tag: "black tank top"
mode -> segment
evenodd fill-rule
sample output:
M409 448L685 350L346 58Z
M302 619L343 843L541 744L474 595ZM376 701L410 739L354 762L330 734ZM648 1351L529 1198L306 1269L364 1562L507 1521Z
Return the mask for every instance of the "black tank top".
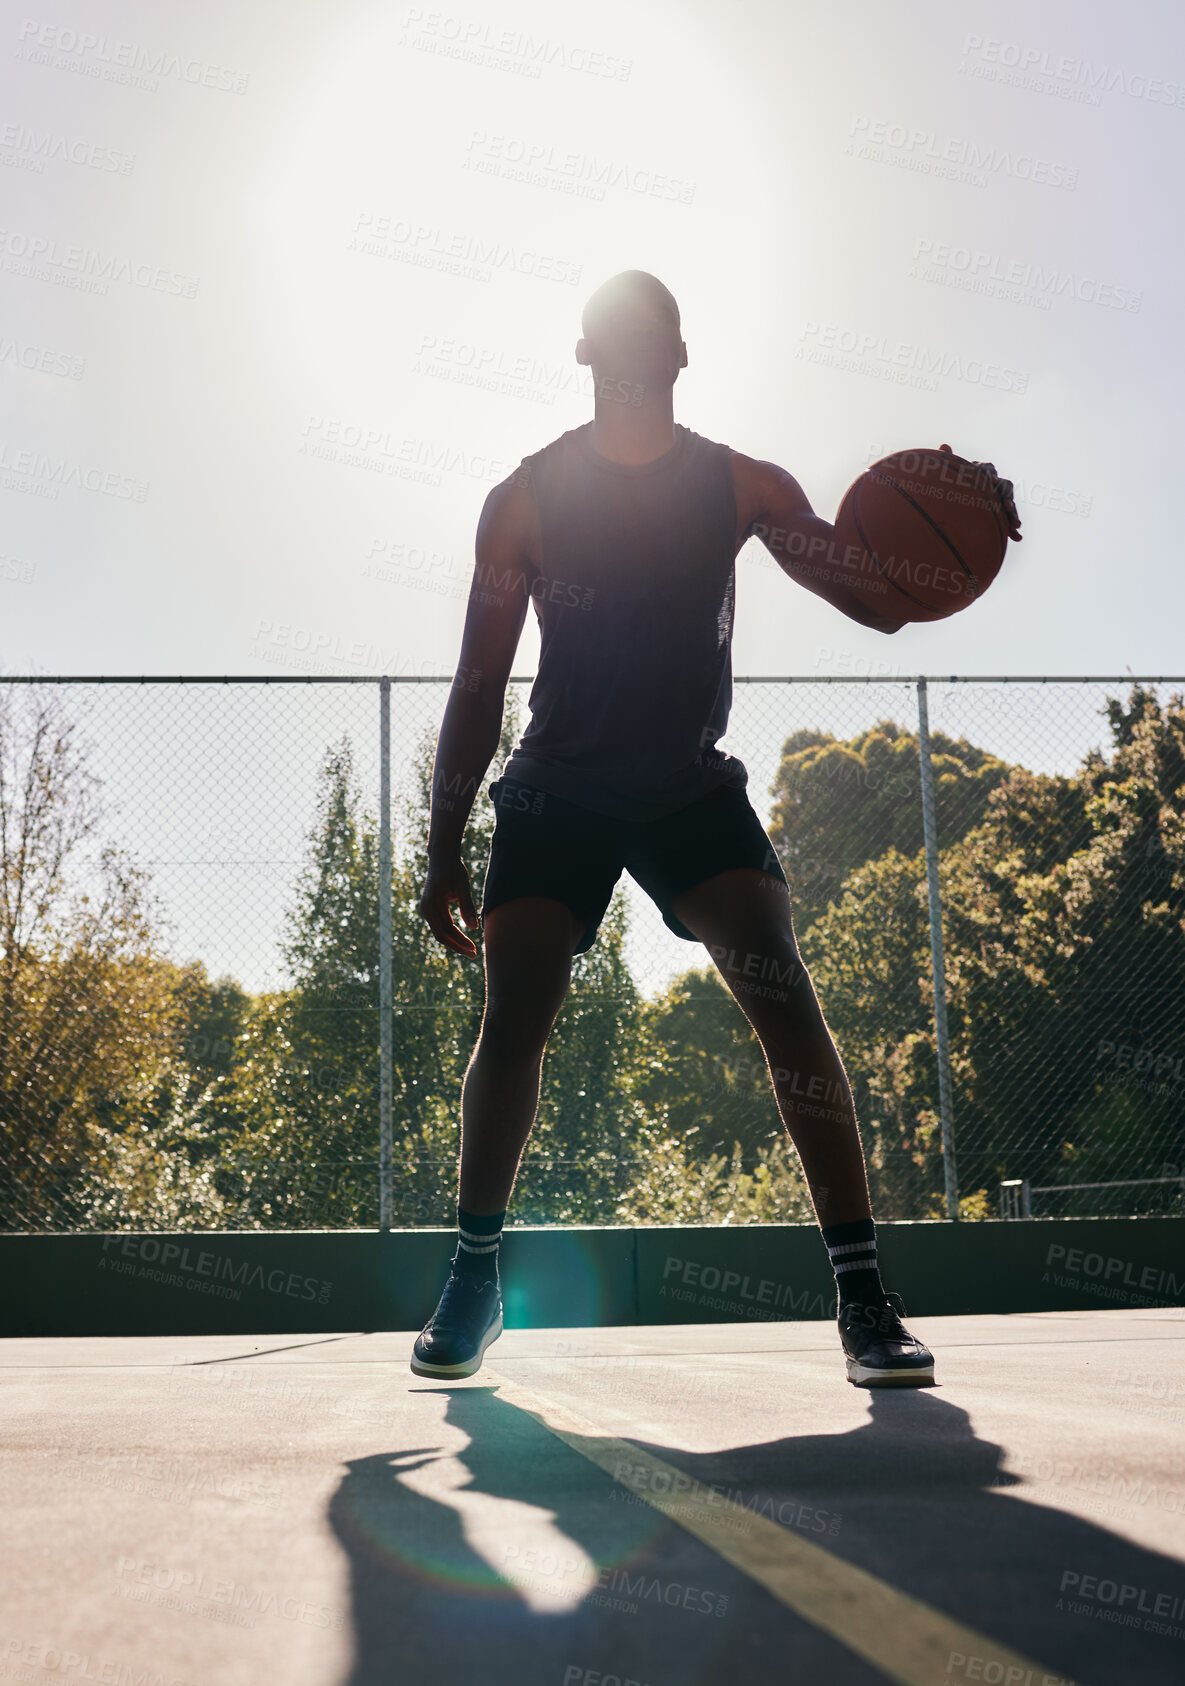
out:
M644 465L615 464L592 449L590 421L522 459L537 501L541 538L541 576L530 583L541 625L540 660L529 701L531 720L503 768L502 775L622 820L645 821L663 817L723 784L745 788L748 775L742 761L713 747L726 730L732 698L731 641L734 623L736 508L728 448L675 423L676 444L664 456Z

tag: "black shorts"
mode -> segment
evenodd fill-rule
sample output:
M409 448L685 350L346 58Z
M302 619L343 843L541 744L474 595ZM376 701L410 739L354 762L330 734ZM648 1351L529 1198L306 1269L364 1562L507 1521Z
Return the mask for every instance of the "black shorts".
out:
M481 913L519 896L548 896L563 902L587 925L574 954L590 949L623 867L655 901L669 930L686 941L700 940L673 915L670 904L684 892L711 876L739 867L756 867L787 883L775 851L743 788L722 785L667 817L647 822L618 820L504 776L488 788L497 816L483 890Z

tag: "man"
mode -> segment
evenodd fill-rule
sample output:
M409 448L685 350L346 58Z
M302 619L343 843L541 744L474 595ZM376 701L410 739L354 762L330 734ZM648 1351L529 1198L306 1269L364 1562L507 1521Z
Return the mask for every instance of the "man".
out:
M837 1278L839 1331L849 1380L862 1386L932 1382L933 1356L907 1332L881 1282L862 1147L846 1075L795 943L786 876L747 796L744 764L714 748L729 720L736 553L758 534L786 571L856 620L890 633L904 623L878 616L826 560L833 536L790 474L673 423L673 385L688 360L675 298L652 274L631 269L611 278L587 301L575 357L595 375L595 417L532 455L488 496L478 524L475 568L455 685L445 710L435 760L423 916L443 945L470 958L478 951L450 917L455 902L470 929L478 922L460 848L465 823L500 736L505 689L530 601L542 625L529 725L490 791L497 818L483 894L486 1000L481 1032L463 1083L457 1248L439 1305L414 1345L413 1372L448 1379L473 1374L503 1326L497 1256L503 1218L538 1103L543 1050L569 984L572 956L589 949L623 867L643 885L676 935L705 943L765 1050L780 1113L800 1157ZM995 481L1013 538L1020 537L1009 482Z

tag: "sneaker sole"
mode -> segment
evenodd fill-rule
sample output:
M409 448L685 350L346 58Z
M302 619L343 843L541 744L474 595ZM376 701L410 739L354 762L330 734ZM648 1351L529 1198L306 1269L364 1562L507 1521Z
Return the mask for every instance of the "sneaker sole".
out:
M483 1338L480 1348L472 1359L456 1365L434 1365L418 1358L413 1350L409 1366L416 1375L452 1379L463 1378L475 1373L480 1369L486 1350L503 1332L503 1321L500 1313Z
M934 1381L934 1364L906 1369L882 1369L866 1366L850 1357L846 1361L847 1379L856 1386L913 1386L932 1385Z

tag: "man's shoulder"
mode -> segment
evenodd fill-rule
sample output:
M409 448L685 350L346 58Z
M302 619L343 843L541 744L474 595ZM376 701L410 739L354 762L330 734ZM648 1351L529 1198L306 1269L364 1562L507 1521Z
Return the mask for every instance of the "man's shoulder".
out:
M558 454L576 441L577 436L587 432L591 424L587 422L576 427L567 430L523 457L522 462L528 464L535 464Z
M699 442L703 447L718 454L728 465L737 484L757 484L763 472L773 466L750 456L725 442L715 440L703 435L692 433L692 439Z
M771 473L775 471L775 465L754 457L725 444L721 449L725 452L731 473L738 511L744 513L746 529L762 517Z
M730 445L719 447L724 450L735 475L741 475L753 479L759 478L763 470L768 470L772 465L751 456Z
M494 491L502 496L533 491L543 477L548 465L563 453L579 429L570 429L524 456L499 485L494 487Z

